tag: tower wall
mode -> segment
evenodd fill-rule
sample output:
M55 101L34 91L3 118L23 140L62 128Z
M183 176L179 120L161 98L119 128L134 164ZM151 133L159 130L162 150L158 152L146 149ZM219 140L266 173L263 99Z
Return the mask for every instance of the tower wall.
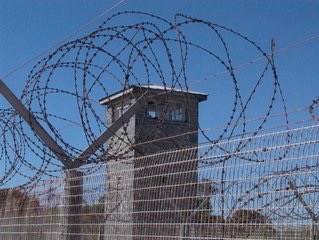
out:
M107 180L106 185L107 193L105 197L105 218L106 218L104 230L104 240L131 240L133 232L133 204L134 200L133 193L134 185L133 187L134 173L134 151L128 146L134 142L135 136L135 115L130 120L130 121L117 131L108 142L108 153L106 165L107 167ZM114 120L120 116L115 116L115 111L119 111L119 107L122 105L120 101L114 103L113 106L109 106L108 111L108 120L107 118L108 125L111 125ZM130 104L127 101L126 104Z
M105 239L132 239L136 240L145 239L160 239L166 236L174 236L184 238L190 235L187 224L192 222L192 215L197 203L196 195L197 183L197 151L191 148L187 153L177 150L183 148L197 146L198 140L198 105L200 100L194 95L185 96L185 93L169 94L161 90L149 93L146 105L141 107L130 120L128 124L119 129L108 143L110 157L107 162L107 170L108 180L107 185L108 193L106 197L105 212L107 217L105 229ZM108 102L108 125L112 124L120 115L121 107L125 113L126 107L134 102L142 94L138 91L133 99L131 94ZM163 152L176 149L174 153L163 153ZM133 149L128 146L134 144ZM124 140L128 145L122 144Z
M143 116L137 116L136 129L141 129L138 135L137 143L164 138L166 139L145 144L139 145L138 149L145 157L135 159L134 188L134 213L133 217L135 225L133 231L134 239L159 239L159 237L171 236L184 237L188 236L187 223L192 222L192 213L196 206L197 168L196 156L198 151L191 149L185 153L177 150L173 153L161 154L165 151L193 146L197 146L198 136L196 132L188 135L182 135L189 132L197 131L198 127L198 103L197 99L188 99L188 107L185 121L172 121L166 120L161 124L157 119L143 118ZM169 138L171 136L179 135L183 134L179 137ZM170 100L181 101L181 98ZM154 153L162 153L157 155Z

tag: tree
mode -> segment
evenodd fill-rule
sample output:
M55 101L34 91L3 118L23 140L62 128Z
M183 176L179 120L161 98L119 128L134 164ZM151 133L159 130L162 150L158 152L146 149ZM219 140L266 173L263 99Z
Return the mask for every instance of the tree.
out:
M218 192L218 188L216 184L213 181L209 179L203 178L198 184L197 191L198 195L197 202L197 207L196 212L197 210L196 219L197 217L197 222L206 223L212 223L217 221L221 221L220 216L214 216L213 213L213 209L211 203L211 198Z
M229 228L227 232L232 236L230 237L240 236L244 237L255 236L266 236L274 234L275 230L272 227L271 221L267 220L269 219L261 213L257 211L248 209L237 209L233 214L227 223L228 223Z

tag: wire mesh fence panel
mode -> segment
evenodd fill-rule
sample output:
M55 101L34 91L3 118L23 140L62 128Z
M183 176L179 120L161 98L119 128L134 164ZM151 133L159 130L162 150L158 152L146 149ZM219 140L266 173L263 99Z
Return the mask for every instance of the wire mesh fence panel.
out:
M319 235L319 124L258 135L234 138L196 147L182 149L145 156L114 159L107 162L65 171L61 177L39 182L35 185L18 188L0 189L0 238L5 240L54 239L68 240L73 239L90 240L123 239L263 239L289 240L318 239Z
M57 179L39 183L35 186L30 186L22 188L1 189L0 206L0 231L1 239L15 240L16 239L60 239L56 237L61 235L63 223L62 221L63 211L63 207L62 200L63 196L60 191L63 183L62 179Z

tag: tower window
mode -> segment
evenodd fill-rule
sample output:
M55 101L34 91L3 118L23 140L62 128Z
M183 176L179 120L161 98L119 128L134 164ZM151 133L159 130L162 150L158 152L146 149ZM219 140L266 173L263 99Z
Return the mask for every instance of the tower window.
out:
M127 103L127 105L124 105L120 107L118 107L118 115L119 117L123 115L129 108L130 107Z
M151 109L149 109L147 113L147 116L150 118L156 118L156 111Z
M171 102L169 104L165 103L160 103L148 102L148 104L146 114L147 117L153 119L158 119L156 118L163 119L173 121L186 121L185 112L185 105L181 103Z
M183 104L179 103L174 103L176 104L171 104L173 105L169 107L168 118L168 120L177 121L185 121L185 108Z
M154 102L148 102L147 111L146 115L148 115L146 116L153 119L157 118L156 105Z
M130 105L128 104L121 104L120 106L116 107L113 111L112 122L113 122L119 118L129 109Z

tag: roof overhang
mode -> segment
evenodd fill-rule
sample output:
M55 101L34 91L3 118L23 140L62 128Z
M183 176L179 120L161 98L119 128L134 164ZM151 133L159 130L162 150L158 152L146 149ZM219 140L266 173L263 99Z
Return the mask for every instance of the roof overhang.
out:
M116 92L113 94L99 100L100 105L107 105L113 101L119 98L123 97L127 95L132 94L139 92L151 91L152 92L157 93L178 94L182 96L183 95L189 95L198 99L199 102L207 100L207 98L208 94L203 93L199 92L183 90L183 89L172 88L156 85L133 85L128 88L127 89Z

